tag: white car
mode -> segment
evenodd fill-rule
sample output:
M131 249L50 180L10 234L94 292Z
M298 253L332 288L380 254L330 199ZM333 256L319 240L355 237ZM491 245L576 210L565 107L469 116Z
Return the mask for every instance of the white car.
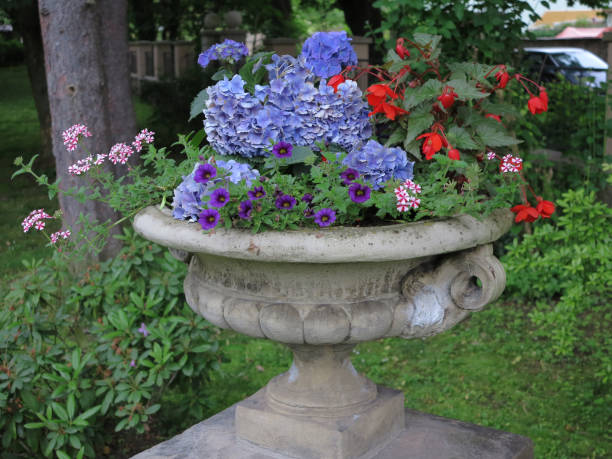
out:
M594 87L599 87L606 83L608 64L603 60L591 52L581 48L557 47L529 47L524 49L528 72L535 81L555 81L560 73L568 81L575 84L581 84Z

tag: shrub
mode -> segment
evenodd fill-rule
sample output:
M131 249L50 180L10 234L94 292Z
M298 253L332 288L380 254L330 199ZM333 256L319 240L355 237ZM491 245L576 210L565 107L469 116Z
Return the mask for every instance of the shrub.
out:
M517 239L507 248L508 252L502 260L505 264L508 276L507 292L525 302L536 303L528 316L537 329L536 333L543 341L544 345L539 347L542 357L549 360L572 359L594 359L598 364L597 378L600 384L608 384L612 375L612 359L610 355L612 340L609 335L611 317L610 300L612 296L612 239L609 231L612 215L612 210L602 203L596 201L594 192L587 193L583 190L569 190L557 201L561 212L556 224L542 224L535 227L533 234L526 235L520 244Z
M124 247L116 258L89 268L75 280L60 252L47 261L38 260L26 263L26 273L13 281L0 316L0 424L2 448L5 453L24 454L31 457L56 453L58 457L94 456L119 431L142 433L153 429L157 422L168 422L178 430L210 414L204 388L212 372L218 369L218 349L214 328L189 309L182 296L182 280L185 274L185 266L160 247L139 238L128 230L122 237Z
M25 57L23 44L19 40L13 39L7 39L1 36L0 37L0 66L7 66L20 64L24 61L24 57Z

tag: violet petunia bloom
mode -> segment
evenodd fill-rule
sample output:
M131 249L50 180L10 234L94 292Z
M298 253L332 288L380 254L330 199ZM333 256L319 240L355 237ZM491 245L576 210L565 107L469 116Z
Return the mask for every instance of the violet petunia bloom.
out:
M217 175L217 170L213 165L209 164L203 164L197 167L195 172L194 177L195 182L200 183L207 183Z
M350 197L353 202L360 203L366 202L370 198L371 192L370 187L357 183L352 183L349 188L348 191Z
M290 143L281 141L281 142L276 143L273 147L272 152L276 157L281 158L286 158L291 157L292 153L293 146Z
M356 170L352 168L348 168L339 175L343 179L342 182L344 185L348 185L356 180L359 176L359 172Z
M248 197L252 200L257 200L262 198L266 196L266 193L263 187L264 186L256 186L252 189L254 190L249 190L247 193Z
M325 208L320 210L316 213L314 217L314 221L321 227L327 227L334 223L336 219L336 212L329 208Z
M215 209L204 209L199 215L199 222L203 230L209 230L214 228L217 224L220 216L219 212Z
M306 193L302 196L301 201L308 203L311 203L313 200L313 195L310 193Z
M251 201L249 200L245 200L247 201L242 201L239 206L239 212L238 214L241 219L249 219L251 216L251 214L253 206Z
M149 332L144 322L143 322L138 330L139 333L142 333L146 338L149 334Z
M296 200L293 196L287 195L281 195L276 199L275 204L275 205L278 209L285 210L291 210L296 204Z
M224 188L220 188L213 191L211 195L209 204L214 207L219 208L223 207L229 202L230 196L229 191Z

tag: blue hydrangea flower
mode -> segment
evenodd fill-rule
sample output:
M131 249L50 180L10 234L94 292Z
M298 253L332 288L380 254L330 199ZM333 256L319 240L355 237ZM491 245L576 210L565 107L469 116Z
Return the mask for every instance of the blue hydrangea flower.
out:
M248 49L244 43L240 43L229 39L226 39L223 43L215 44L199 55L198 60L198 64L204 68L206 68L212 60L224 60L230 63L234 63L240 60L243 56L247 56L249 53Z
M206 206L202 201L202 197L209 195L217 188L217 184L225 179L218 177L206 183L199 183L195 181L195 176L200 165L196 164L192 172L188 175L183 177L181 184L174 190L173 209L173 218L181 220L187 219L191 221L196 221L199 215ZM233 160L227 161L217 160L216 165L229 173L228 180L233 183L238 183L244 180L248 186L259 177L259 172L251 167L247 164L240 163Z
M372 185L373 189L380 189L387 180L394 179L404 180L413 178L413 162L407 160L407 154L399 147L387 148L374 140L370 140L362 148L357 148L348 154L342 163L358 171L365 180Z
M327 78L339 74L347 65L357 65L357 56L350 43L351 40L344 31L339 32L317 32L305 41L302 50L300 57L304 58L308 67L318 76L322 78Z

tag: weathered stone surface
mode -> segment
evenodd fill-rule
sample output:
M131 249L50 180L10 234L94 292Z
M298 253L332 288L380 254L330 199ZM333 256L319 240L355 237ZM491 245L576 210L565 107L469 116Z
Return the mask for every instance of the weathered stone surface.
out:
M528 438L514 434L406 409L405 414L405 429L385 444L358 459L529 459L533 459L533 444ZM236 404L207 420L195 425L181 434L133 457L136 459L286 459L298 457L302 459L321 459L323 456L290 456L257 446L247 441L236 438L234 421Z

